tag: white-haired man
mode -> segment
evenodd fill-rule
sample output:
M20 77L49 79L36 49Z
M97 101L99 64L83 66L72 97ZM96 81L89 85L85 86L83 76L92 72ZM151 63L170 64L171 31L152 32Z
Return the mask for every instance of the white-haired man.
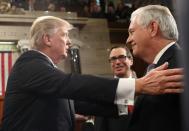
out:
M51 16L43 16L36 19L31 27L30 36L32 46L32 50L24 53L18 58L12 70L8 80L4 104L4 108L3 119L1 127L3 131L74 131L74 113L73 106L69 99L100 103L114 103L120 105L128 105L127 101L134 98L134 93L153 93L157 94L161 93L170 92L168 88L167 84L171 84L173 88L171 92L178 91L177 87L182 87L182 81L176 81L182 79L182 70L163 70L166 66L166 64L159 68L155 71L144 77L139 79L111 79L113 80L87 75L67 74L56 68L55 64L56 64L62 59L66 58L68 49L70 44L70 40L68 34L69 31L73 26L63 19ZM157 76L168 78L168 81L161 80L157 79ZM172 77L166 76L171 74L174 72L180 76L175 75ZM117 110L111 111L112 114L118 114ZM105 113L110 113L108 109Z
M181 56L181 51L177 43L178 37L178 32L176 23L171 13L167 7L159 5L150 5L139 8L132 13L131 18L131 22L129 28L129 36L127 42L131 44L133 52L135 56L139 57L151 65L151 68L153 64L156 67L167 61L169 64L169 68L174 68L181 67L181 61L179 61ZM134 111L131 120L129 124L129 129L126 131L140 131L138 130L145 131L181 131L181 118L180 107L181 109L180 100L180 94L166 94L157 96L147 95L142 95L138 97L136 101Z

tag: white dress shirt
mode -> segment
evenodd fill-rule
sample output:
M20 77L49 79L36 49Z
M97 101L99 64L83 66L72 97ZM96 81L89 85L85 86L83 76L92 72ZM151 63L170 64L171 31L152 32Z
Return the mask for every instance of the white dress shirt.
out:
M153 62L153 64L157 64L162 55L163 55L168 48L175 44L175 42L172 42L170 43L163 48L156 56Z

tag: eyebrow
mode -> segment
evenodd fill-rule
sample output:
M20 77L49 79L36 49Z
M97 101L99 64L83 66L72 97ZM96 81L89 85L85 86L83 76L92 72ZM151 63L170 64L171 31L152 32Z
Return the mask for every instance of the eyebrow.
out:
M129 28L128 31L129 32L131 32L135 30L133 28Z
M114 58L112 57L116 58L120 56L128 56L124 54L119 54L121 55L115 55L108 58Z

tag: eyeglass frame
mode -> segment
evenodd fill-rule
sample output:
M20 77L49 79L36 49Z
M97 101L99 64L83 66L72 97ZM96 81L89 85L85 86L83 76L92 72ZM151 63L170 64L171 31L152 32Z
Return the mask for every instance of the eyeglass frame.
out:
M116 57L116 56L111 57L107 60L111 63L115 63L116 61L117 60L122 61L122 62L126 60L128 58L129 59L131 57L124 55L120 55Z

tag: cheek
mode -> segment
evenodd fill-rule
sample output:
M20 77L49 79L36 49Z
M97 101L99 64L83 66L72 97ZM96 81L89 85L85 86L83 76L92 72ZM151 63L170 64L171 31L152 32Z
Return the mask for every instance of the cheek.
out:
M131 61L127 60L126 59L125 66L130 67L131 65Z
M123 70L127 71L130 66L129 67L129 63L124 63L124 66Z
M115 69L115 64L111 64L111 68L113 72Z
M135 41L137 48L138 49L143 48L144 45L146 41L146 38L141 35L139 35L135 37Z
M66 54L67 54L67 50L66 45L63 45L62 50L63 53Z
M113 70L114 67L114 64L111 63L110 66Z
M67 46L65 41L62 39L60 39L61 48L66 49Z

